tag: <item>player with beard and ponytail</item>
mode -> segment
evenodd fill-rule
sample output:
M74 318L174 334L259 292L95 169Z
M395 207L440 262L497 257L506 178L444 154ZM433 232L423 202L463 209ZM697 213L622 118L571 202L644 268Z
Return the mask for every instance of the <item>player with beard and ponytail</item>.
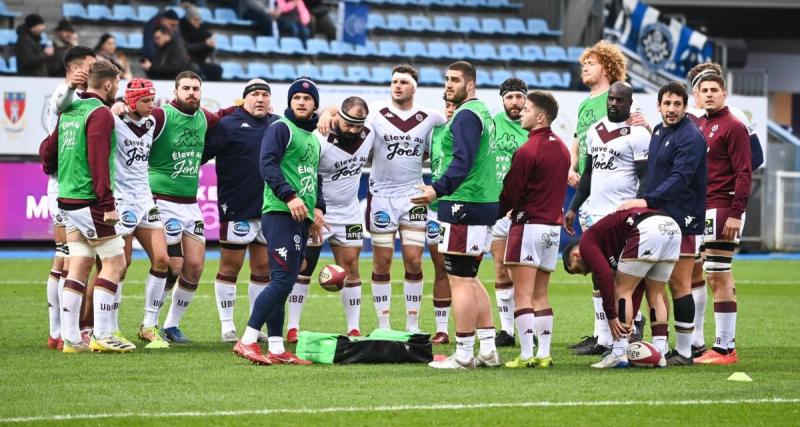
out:
M296 342L303 305L308 299L308 286L318 261L322 245L325 240L329 241L336 264L343 268L347 274L341 294L349 336L360 336L361 280L359 270L359 257L362 245L363 226L358 193L362 169L366 163L373 146L374 132L365 123L369 110L365 100L358 97L349 97L343 101L327 137L315 130L314 134L320 143L319 173L323 183L323 196L326 207L325 218L330 229L323 231L321 241L308 243L305 256L305 268L299 274L288 301L287 342Z
M513 155L519 147L527 141L529 132L521 127L521 112L526 102L527 86L522 80L515 78L509 78L503 82L500 88L500 95L503 100L504 111L497 113L493 118L495 125L495 146L497 162L497 187L499 193L502 189L504 179L510 167ZM499 317L501 322L501 327L498 331L495 340L497 346L504 347L514 345L514 289L513 284L503 260L504 256L507 237L511 222L509 218L504 216L492 228L492 236L491 251L495 267L495 291Z

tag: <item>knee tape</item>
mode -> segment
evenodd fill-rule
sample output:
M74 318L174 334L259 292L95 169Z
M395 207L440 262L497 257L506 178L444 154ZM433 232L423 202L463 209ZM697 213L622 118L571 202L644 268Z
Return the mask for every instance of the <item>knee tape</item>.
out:
M400 231L401 239L403 245L410 245L415 246L424 247L426 243L426 235L425 231L412 229L405 229Z
M373 246L379 247L390 248L394 249L394 233L372 233L371 236ZM424 233L423 235L423 241L424 239Z
M112 257L120 255L124 255L124 246L125 244L123 238L120 236L116 236L112 238L104 241L98 245L96 245L94 249L96 253L100 259L112 258Z
M477 276L478 270L480 264L481 258L472 256L458 255L444 254L445 269L449 275L473 278Z
M56 247L55 254L56 257L65 257L69 256L69 250L67 244L68 243L56 243Z
M674 320L675 318L676 329L680 326L679 322L687 325L692 325L694 320L695 310L694 298L691 293L680 298L673 300Z
M83 241L76 241L74 242L68 242L67 245L69 249L70 256L78 257L82 257L94 259L96 255L95 249L90 246L87 242Z
M732 257L727 256L713 255L706 254L706 258L704 262L704 269L709 273L716 273L727 272L731 271Z

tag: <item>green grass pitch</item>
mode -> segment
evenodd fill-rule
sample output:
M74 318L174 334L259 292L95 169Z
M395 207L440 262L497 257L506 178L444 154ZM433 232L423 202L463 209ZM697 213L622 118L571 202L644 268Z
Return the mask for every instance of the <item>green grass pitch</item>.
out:
M45 349L47 317L44 283L49 266L48 260L4 260L0 262L0 320L0 424L141 425L384 425L519 425L523 424L590 425L800 425L800 372L798 332L800 285L799 262L786 261L737 261L734 265L738 298L737 349L741 360L737 365L714 367L702 366L648 370L597 371L588 367L596 358L573 356L565 347L592 329L589 278L566 275L560 268L551 278L551 300L555 315L553 351L555 366L549 370L480 369L467 372L439 372L422 365L368 365L289 367L283 366L257 367L231 354L231 345L221 343L212 286L218 263L209 260L198 292L181 325L195 344L150 352L141 347L132 354L88 354L66 355ZM305 331L344 332L344 317L338 294L328 293L314 283L300 325ZM121 312L122 332L134 339L143 309L143 285L148 262L136 261L128 275ZM423 330L434 330L431 295L432 269L426 260L426 286L421 319ZM368 284L363 287L362 331L369 331L377 325ZM241 333L247 321L247 288L240 281L235 321ZM404 325L402 285L394 286L392 324L398 329ZM481 280L491 286L493 274L489 259L481 266ZM726 381L727 377L738 370L753 377L752 383ZM713 313L708 305L706 342L713 340ZM395 260L392 278L402 279L402 264ZM505 361L515 356L518 349L502 349ZM369 277L370 261L362 260L362 276ZM435 347L434 352L450 354L454 346Z

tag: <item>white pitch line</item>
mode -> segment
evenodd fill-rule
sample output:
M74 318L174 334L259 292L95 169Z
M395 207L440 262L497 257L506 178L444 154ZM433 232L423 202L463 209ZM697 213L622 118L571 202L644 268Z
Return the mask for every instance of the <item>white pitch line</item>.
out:
M800 403L800 398L771 398L772 399L706 400L648 401L567 401L563 402L543 401L454 404L410 405L350 407L296 408L273 408L215 411L154 412L150 413L135 412L123 413L69 414L60 415L0 418L0 423L17 423L72 420L107 419L118 419L131 417L144 418L166 418L232 416L285 414L315 414L338 413L371 412L391 412L445 410L483 409L506 408L532 408L541 407L552 408L575 407L605 407L642 405L647 406L698 406L721 405L762 404L795 404Z

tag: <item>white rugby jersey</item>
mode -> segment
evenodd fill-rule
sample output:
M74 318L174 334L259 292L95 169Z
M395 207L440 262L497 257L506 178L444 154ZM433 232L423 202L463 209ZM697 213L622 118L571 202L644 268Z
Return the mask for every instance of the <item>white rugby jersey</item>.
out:
M400 110L385 102L372 105L366 122L375 132L372 164L369 184L370 194L382 196L406 197L420 192L414 187L422 183L422 166L424 153L428 148L428 141L433 128L438 125L445 123L443 116L436 111L426 107L414 106L408 110Z
M588 152L591 156L592 165L591 192L584 206L585 211L592 215L606 215L615 211L622 201L636 198L639 182L635 171L634 162L641 161L647 161L651 135L643 126L627 126L625 122L615 123L605 118L588 128L586 140Z
M731 114L746 126L749 135L753 136L756 132L755 127L755 123L750 120L744 111L738 108L733 106L727 105L728 108ZM700 118L706 115L706 110L701 108L687 108L686 112L697 118Z
M148 179L149 158L154 136L155 124L155 119L151 116L143 118L138 121L134 121L126 114L123 119L115 115L116 148L114 196L118 203L133 203L153 198Z
M322 191L326 206L325 218L328 223L340 225L361 224L362 220L358 195L362 169L369 157L369 153L372 148L375 134L369 127L365 126L360 135L360 143L346 147L338 145L338 136L332 132L325 137L315 130L314 134L320 142L321 150L319 164L319 173L323 179Z

